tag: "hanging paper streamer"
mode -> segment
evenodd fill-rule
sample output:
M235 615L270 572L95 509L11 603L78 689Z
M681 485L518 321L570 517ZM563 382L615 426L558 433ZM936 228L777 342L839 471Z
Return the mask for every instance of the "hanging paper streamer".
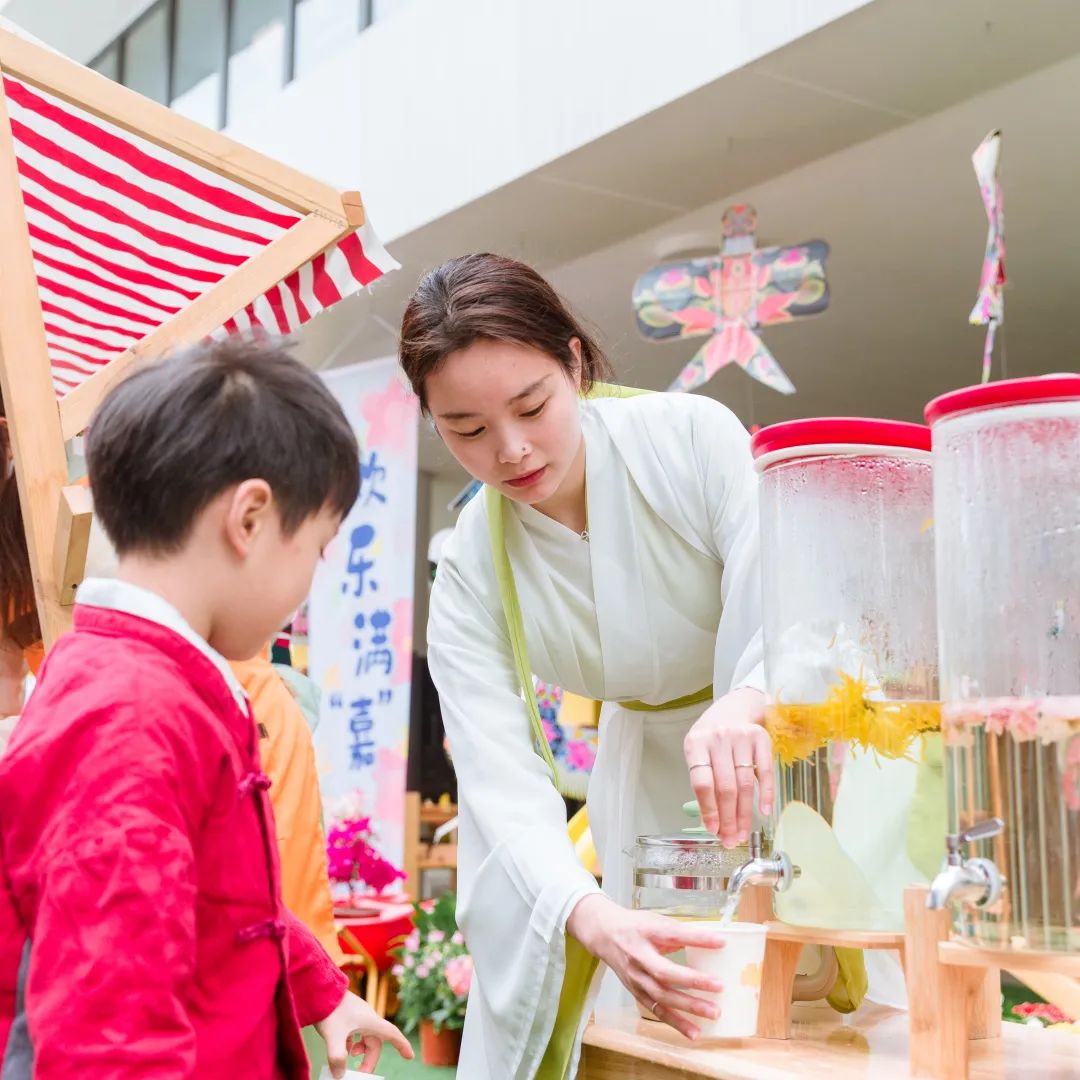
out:
M1005 254L1003 196L999 175L1001 144L1001 131L992 131L980 144L971 157L988 220L988 235L981 273L978 297L969 317L970 324L983 324L987 326L984 348L981 382L989 381L996 328L1004 320L1004 302L1003 287L1006 282L1004 259Z
M663 264L650 269L634 283L633 302L639 330L647 338L658 341L708 335L707 341L668 389L689 392L705 384L721 368L734 362L762 384L784 394L793 394L796 389L756 331L761 327L819 314L828 306L829 294L825 265L830 246L818 239L794 246L755 248L756 210L744 204L730 207L722 217L723 245L718 255Z

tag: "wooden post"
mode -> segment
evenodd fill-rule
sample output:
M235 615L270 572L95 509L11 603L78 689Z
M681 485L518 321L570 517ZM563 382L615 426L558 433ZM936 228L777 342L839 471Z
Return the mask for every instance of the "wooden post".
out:
M748 885L743 888L740 896L738 910L738 921L745 923L768 923L773 917L773 891L771 887L759 885Z
M926 907L928 887L921 885L905 889L904 902L906 937L905 953L908 993L911 1071L914 1076L933 1077L937 1080L967 1080L971 1038L990 1038L1000 1034L1000 973L997 967L956 965L941 963L941 946L949 939L951 919L948 910L932 911Z
M770 934L767 938L763 967L758 1020L758 1037L767 1039L786 1040L791 1037L791 1017L792 995L797 968L804 946L802 942L779 939Z
M342 205L344 214L350 226L357 229L361 228L366 223L366 214L360 192L354 191L347 191L342 193Z
M0 389L3 393L41 629L47 647L70 626L70 612L61 605L53 568L53 543L61 490L67 482L68 472L43 323L43 319L6 100L0 86L0 252Z
M406 890L415 903L421 900L420 850L421 844L420 830L421 826L421 797L419 792L406 792L405 808L403 869L406 875Z
M67 608L74 603L76 590L84 576L91 529L93 504L89 489L80 485L71 485L63 488L61 492L54 547L54 578L57 585L59 603Z

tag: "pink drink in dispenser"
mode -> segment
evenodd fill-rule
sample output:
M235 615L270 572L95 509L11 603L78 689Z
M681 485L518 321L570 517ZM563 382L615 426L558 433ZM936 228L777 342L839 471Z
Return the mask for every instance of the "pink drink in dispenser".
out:
M957 391L930 402L925 415L932 426L939 641L949 820L946 864L931 888L931 907L959 900L956 927L962 937L989 947L1069 952L1080 946L1080 457L1080 375L1007 380Z

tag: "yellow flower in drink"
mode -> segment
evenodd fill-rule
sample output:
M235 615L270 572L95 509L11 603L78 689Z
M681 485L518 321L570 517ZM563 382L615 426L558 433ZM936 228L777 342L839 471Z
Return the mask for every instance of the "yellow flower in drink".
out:
M940 703L932 701L886 700L869 697L879 688L870 686L860 677L856 678L841 672L838 681L830 687L824 702L811 704L774 703L766 709L766 726L772 739L775 754L783 765L806 759L830 743L846 742L855 747L873 751L886 759L906 758L915 738L923 733L940 730L941 718Z

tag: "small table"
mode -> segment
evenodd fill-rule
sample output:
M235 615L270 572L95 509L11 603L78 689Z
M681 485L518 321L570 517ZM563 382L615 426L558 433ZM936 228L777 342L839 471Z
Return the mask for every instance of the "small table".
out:
M335 920L340 944L345 955L344 967L350 974L356 992L361 993L380 1015L385 1015L390 989L388 971L394 962L392 952L413 929L413 906L407 901L370 897L356 901L364 908L363 914L350 913L350 908L336 907Z
M850 1017L842 1017L823 1005L795 1005L792 1010L792 1038L787 1041L755 1039L690 1043L667 1025L641 1019L634 1009L599 1011L585 1033L579 1080L779 1080L790 1077L819 1077L834 1080L909 1080L908 1014L877 1006L865 1006ZM1034 1077L1080 1078L1080 1034L1042 1030L1006 1023L1001 1038L982 1040L972 1046L970 1080L1029 1080Z

